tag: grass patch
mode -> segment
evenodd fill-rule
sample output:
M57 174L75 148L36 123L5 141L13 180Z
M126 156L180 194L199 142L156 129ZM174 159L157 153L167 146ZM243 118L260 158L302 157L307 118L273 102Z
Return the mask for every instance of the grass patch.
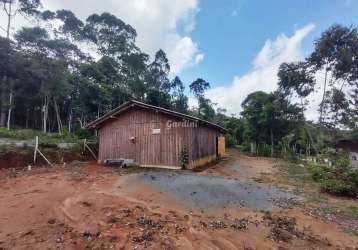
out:
M78 135L73 133L69 133L65 130L61 135L57 133L43 133L42 131L29 129L14 129L8 130L5 128L0 128L0 138L5 138L17 140L34 140L36 136L38 136L40 144L43 145L50 147L60 143L77 143L82 139L82 135L78 136ZM93 137L89 139L93 139Z
M358 231L354 229L350 228L344 228L344 232L351 235L356 236L358 236Z
M312 177L310 173L305 166L293 163L286 162L283 164L281 164L281 169L285 172L286 176L287 176L295 180L304 184L308 183L312 183L313 181Z
M353 219L358 219L358 206L351 206L347 208L346 208L343 213L347 216Z

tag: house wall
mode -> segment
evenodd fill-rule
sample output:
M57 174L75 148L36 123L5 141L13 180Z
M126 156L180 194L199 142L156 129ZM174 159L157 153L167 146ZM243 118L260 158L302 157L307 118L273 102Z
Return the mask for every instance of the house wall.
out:
M137 164L149 166L180 166L180 152L184 144L188 146L190 167L195 167L212 160L216 158L216 139L221 133L216 129L202 126L192 127L196 124L190 123L178 123L184 120L151 110L136 107L132 107L117 117L105 123L99 131L99 161L102 162L107 159L133 159ZM130 140L133 136L134 141Z

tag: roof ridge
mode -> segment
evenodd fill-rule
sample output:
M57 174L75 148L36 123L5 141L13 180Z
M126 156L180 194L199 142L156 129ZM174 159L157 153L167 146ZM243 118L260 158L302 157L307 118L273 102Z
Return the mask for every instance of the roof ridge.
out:
M161 107L149 104L132 99L124 103L113 109L97 119L89 123L86 127L89 128L95 128L102 123L112 116L119 112L123 109L131 104L137 105L141 107L145 107L147 108L154 109L167 113L180 117L185 118L191 119L205 123L208 125L213 126L222 130L226 132L228 130L227 129L221 126L203 119L193 116L175 111Z

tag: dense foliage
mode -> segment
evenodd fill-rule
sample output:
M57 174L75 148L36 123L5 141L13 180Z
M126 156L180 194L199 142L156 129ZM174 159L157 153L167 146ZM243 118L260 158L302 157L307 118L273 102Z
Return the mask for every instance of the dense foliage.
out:
M117 17L108 13L90 15L84 23L71 12L66 10L39 12L40 3L36 1L25 1L13 2L4 1L5 10L17 8L28 8L27 14L32 18L36 18L40 26L28 28L24 27L16 32L11 38L10 34L5 38L0 38L0 96L0 126L41 129L45 132L57 131L61 134L65 128L70 132L79 127L83 128L87 123L126 101L135 99L188 114L188 97L184 94L185 88L179 77L169 80L170 65L164 51L160 50L156 53L153 61L149 62L149 56L141 51L135 44L137 34L134 28L127 24ZM194 83L197 89L207 89L206 81Z

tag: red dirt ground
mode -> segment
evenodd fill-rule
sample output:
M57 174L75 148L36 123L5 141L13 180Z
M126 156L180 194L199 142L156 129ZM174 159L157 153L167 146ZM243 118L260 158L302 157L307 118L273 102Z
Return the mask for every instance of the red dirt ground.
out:
M0 249L170 249L357 249L358 238L344 233L335 223L327 223L318 218L307 215L299 208L288 209L270 213L256 212L248 210L218 211L206 214L196 211L191 211L176 202L167 194L161 192L143 183L127 183L123 177L131 172L144 170L115 170L92 164L41 169L15 174L4 173L0 179ZM199 174L231 176L235 178L251 179L260 178L263 172L267 172L264 176L275 175L274 162L241 156L235 154L226 161ZM230 169L231 164L241 162L242 173Z

